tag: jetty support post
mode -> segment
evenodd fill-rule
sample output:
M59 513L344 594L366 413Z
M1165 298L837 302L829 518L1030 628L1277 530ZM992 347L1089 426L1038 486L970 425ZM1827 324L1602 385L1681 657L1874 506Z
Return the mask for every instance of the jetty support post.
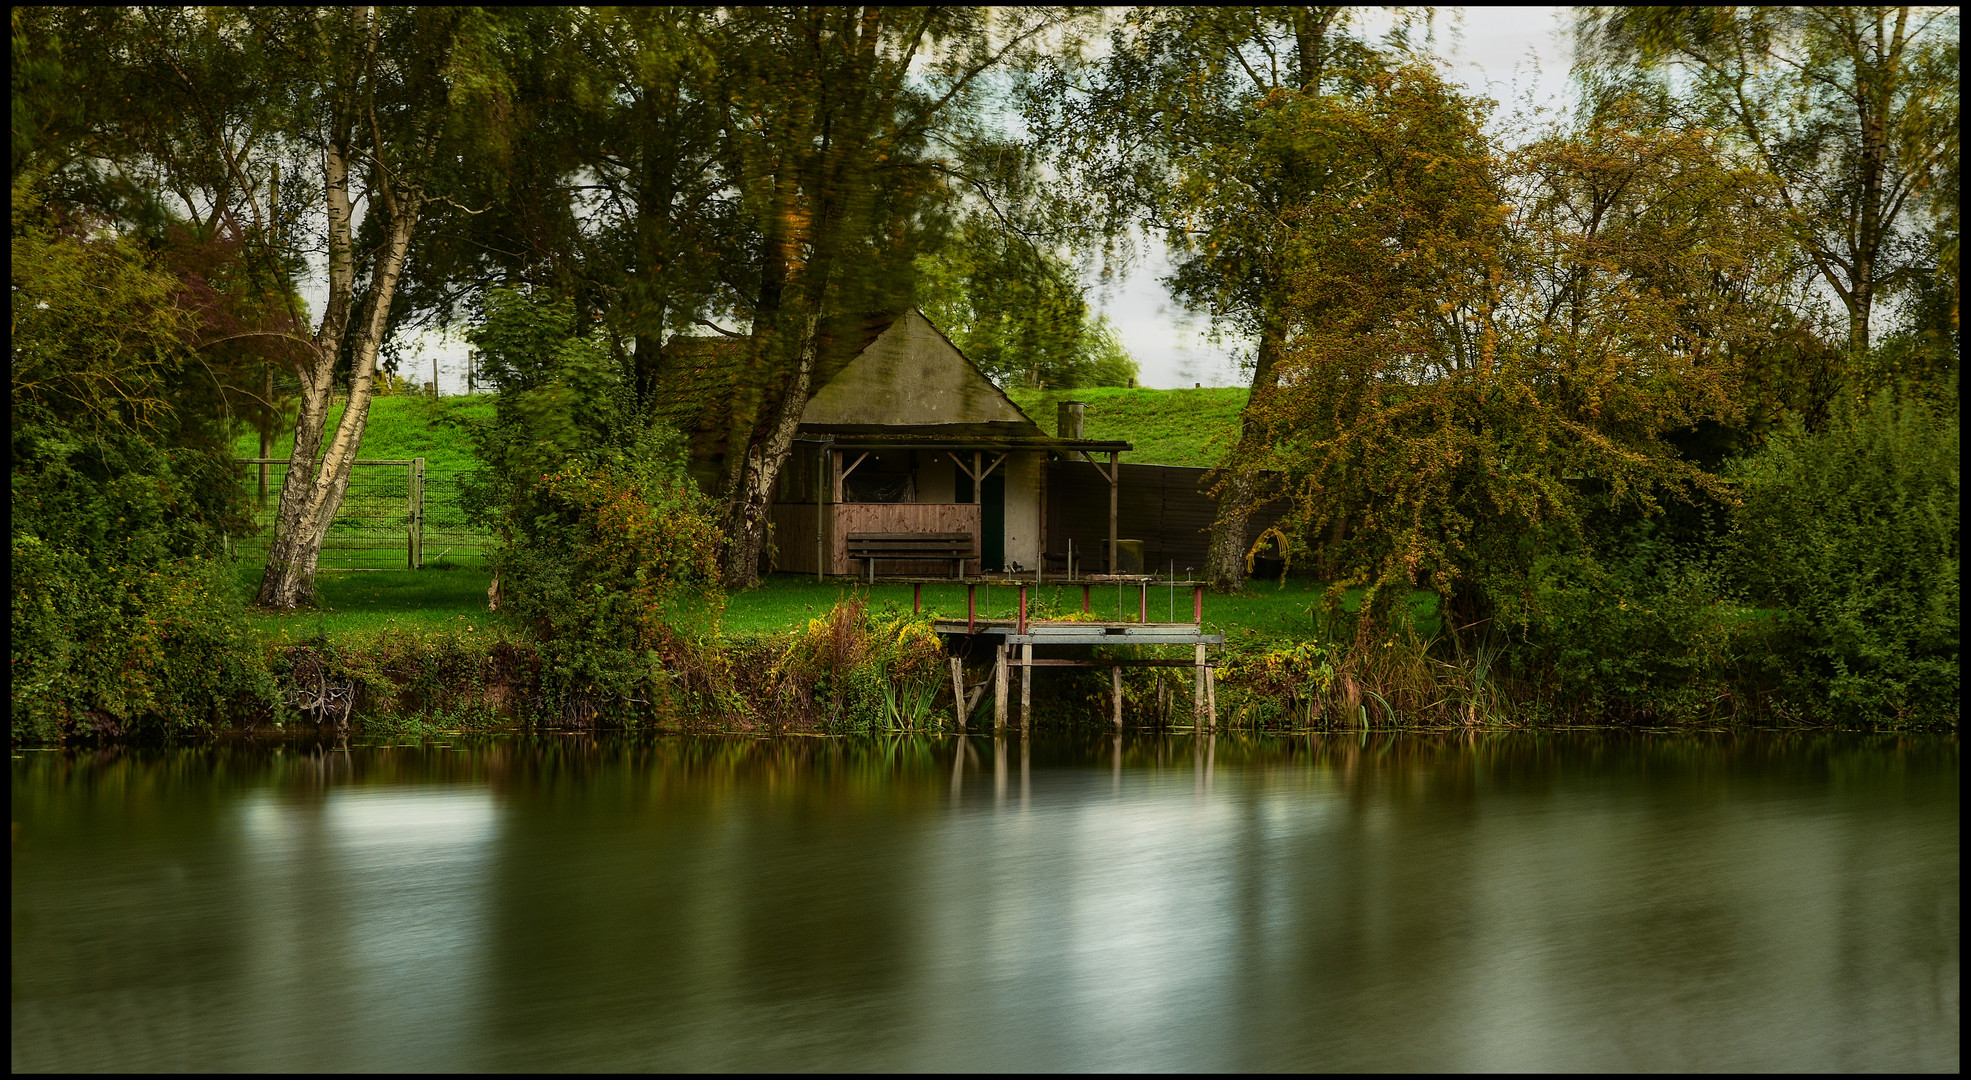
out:
M1030 730L1031 682L1033 663L1033 644L1029 641L1021 645L1021 724L1023 736Z
M1207 731L1215 731L1216 709L1215 682L1215 667L1207 666L1205 670L1205 683L1207 710Z
M995 730L1004 730L1006 719L1008 687L1007 678L1008 647L1004 642L1003 636L996 650L994 677L994 696L995 700L994 723Z
M1194 677L1194 706L1193 713L1194 725L1202 725L1205 720L1206 701L1205 672L1205 645L1201 643L1195 646Z
M1122 727L1122 684L1119 665L1111 665L1112 678L1113 722L1119 734Z
M949 658L954 694L954 708L957 730L962 733L965 729L967 722L966 697L963 679L963 660L956 655Z

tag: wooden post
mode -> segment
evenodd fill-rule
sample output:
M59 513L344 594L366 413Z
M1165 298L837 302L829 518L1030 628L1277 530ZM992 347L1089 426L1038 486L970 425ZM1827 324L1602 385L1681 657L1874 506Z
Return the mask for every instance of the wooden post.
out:
M817 564L816 569L818 582L823 579L825 566L824 527L826 516L824 496L827 489L823 479L827 468L827 450L818 448L815 469L814 485L816 516L815 543Z
M1022 666L1021 685L1021 724L1023 733L1030 730L1031 681L1033 650L1033 646L1030 641L1021 645L1021 662Z
M407 557L408 567L413 570L421 569L422 564L423 486L424 459L420 457L411 460L407 468Z
M1017 619L1017 632L1023 635L1027 633L1027 585L1023 580L1019 586L1018 614Z
M1147 597L1148 581L1141 581L1139 585L1139 623L1147 623Z
M921 598L922 582L913 582L913 614L921 614Z
M1108 546L1108 565L1110 574L1118 572L1118 524L1119 453L1115 451L1110 451L1109 541Z
M257 501L258 508L265 509L267 504L269 467L265 459L271 458L272 448L272 424L268 423L260 432L259 443L261 461L258 466ZM273 373L271 364L265 372L263 401L269 408L274 400Z
M1047 524L1048 494L1047 483L1051 454L1043 452L1037 456L1038 482L1038 513L1036 559L1034 580L1037 586L1044 580L1044 567L1048 544Z
M960 657L954 656L949 658L954 692L954 708L957 730L961 732L965 730L967 722L965 703L966 698L963 681L963 663Z
M1215 667L1205 666L1205 681L1208 716L1208 730L1215 730L1216 705L1215 698Z
M1090 612L1091 608L1091 585L1085 582L1082 584L1083 594L1082 612L1085 614Z
M1119 665L1112 665L1111 669L1112 677L1113 721L1119 733L1122 727L1122 685Z
M968 635L975 633L976 613L976 582L967 582L967 631Z
M1003 730L1006 720L1008 685L1007 676L1008 647L1004 642L1004 638L1000 635L1000 643L996 649L994 677L995 684L994 689L995 704L994 719L995 730Z
M1200 584L1194 584L1194 620L1198 625L1200 631L1202 631L1202 613L1204 594L1204 586Z
M1206 705L1205 694L1205 645L1201 643L1195 646L1194 677L1194 726L1203 724Z

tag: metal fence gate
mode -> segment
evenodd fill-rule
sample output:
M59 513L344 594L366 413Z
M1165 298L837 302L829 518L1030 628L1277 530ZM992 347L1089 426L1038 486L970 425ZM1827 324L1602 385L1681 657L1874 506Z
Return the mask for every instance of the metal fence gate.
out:
M354 464L345 498L325 537L317 570L347 570L421 569L436 563L480 564L490 536L468 523L459 500L463 470L427 470L425 458L402 459L358 459ZM266 551L288 465L287 459L240 458L257 531L238 545L244 551Z

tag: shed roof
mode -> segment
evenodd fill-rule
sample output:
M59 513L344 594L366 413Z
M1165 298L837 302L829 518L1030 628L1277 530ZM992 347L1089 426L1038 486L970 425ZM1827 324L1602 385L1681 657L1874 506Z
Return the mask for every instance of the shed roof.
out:
M821 376L803 414L800 432L805 442L827 437L846 443L934 449L1007 447L1091 450L1129 449L1128 443L1053 439L919 311L911 309L898 314L864 319L858 328L860 343L854 355ZM753 358L748 338L679 336L665 343L670 378L664 415L687 435L694 458L722 456L734 399L733 392Z

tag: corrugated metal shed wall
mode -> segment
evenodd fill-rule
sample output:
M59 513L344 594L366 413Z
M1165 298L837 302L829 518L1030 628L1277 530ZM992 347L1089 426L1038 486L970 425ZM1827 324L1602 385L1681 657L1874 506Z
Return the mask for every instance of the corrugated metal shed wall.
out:
M1118 497L1118 538L1143 541L1146 569L1164 570L1174 561L1177 572L1203 568L1210 526L1216 517L1216 502L1210 495L1206 468L1124 464L1121 469ZM1064 556L1072 537L1078 563L1093 571L1100 563L1082 561L1104 557L1108 533L1109 484L1095 468L1083 461L1052 461L1047 482L1047 552L1051 558ZM1283 498L1263 503L1249 519L1247 545L1285 513L1288 504Z

